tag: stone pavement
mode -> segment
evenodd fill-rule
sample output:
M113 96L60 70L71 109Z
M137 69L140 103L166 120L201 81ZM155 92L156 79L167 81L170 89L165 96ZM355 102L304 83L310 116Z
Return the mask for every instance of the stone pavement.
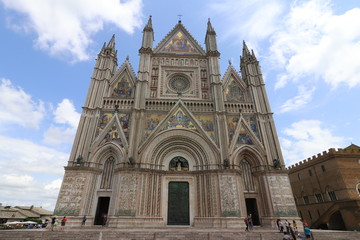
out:
M203 229L188 227L144 228L123 229L93 226L92 227L74 228L68 228L63 231L51 231L43 229L4 230L0 230L0 240L85 240L168 240L178 240L182 239L191 240L272 240L282 240L283 234L273 229L267 229L259 227L254 229L252 232L244 232L243 229L219 229L215 228L207 229ZM314 240L330 240L334 239L343 240L360 240L360 232L339 231L321 230L313 230L314 236Z

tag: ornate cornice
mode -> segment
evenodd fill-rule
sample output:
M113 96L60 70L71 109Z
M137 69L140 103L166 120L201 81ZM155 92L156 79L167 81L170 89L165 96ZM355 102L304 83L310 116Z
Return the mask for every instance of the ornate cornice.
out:
M150 47L148 48L141 47L139 50L139 53L144 54L142 53L147 54L151 54L152 53L152 49Z
M208 56L213 57L219 57L220 55L220 53L216 50L214 51L209 51L205 54Z

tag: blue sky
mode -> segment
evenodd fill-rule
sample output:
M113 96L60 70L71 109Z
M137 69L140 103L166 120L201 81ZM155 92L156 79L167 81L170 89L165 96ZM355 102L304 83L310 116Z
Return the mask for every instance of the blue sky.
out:
M0 202L4 205L34 205L53 210L77 126L88 88L96 57L103 43L108 42L115 33L119 67L128 55L136 73L138 66L138 50L141 44L142 30L149 16L152 15L155 35L154 48L177 23L178 15L182 14L182 23L203 47L208 17L216 29L222 74L226 71L229 59L238 71L243 39L254 50L260 62L284 157L287 166L330 148L344 148L352 143L360 145L360 109L358 105L360 98L360 2L356 0L316 0L300 1L278 0L200 0L196 1L136 0L121 1L115 0L0 0L0 51L2 56L0 61Z

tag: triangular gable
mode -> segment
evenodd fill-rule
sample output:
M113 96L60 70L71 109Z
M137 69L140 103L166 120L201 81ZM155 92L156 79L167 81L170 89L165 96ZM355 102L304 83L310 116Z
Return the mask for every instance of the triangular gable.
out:
M158 45L154 50L154 53L162 54L166 54L197 55L205 55L205 51L202 48L180 22L174 28Z
M224 76L223 80L224 82L223 87L225 99L227 101L245 101L246 97L246 85L245 83L237 72L232 65L229 65L229 66Z
M264 149L261 143L252 131L250 127L247 123L245 119L241 116L237 125L237 126L234 137L233 138L230 145L230 149L231 153L235 149L243 145L251 145L259 147L260 149Z
M99 134L94 141L91 146L91 148L96 147L100 145L102 145L108 142L114 142L118 144L123 147L128 148L128 142L122 126L126 127L127 128L128 127L124 125L124 121L120 115L120 119L118 114L113 114L112 118L108 121L104 128L101 130Z
M140 151L147 144L152 141L156 134L166 130L173 129L187 129L195 131L207 139L216 147L214 140L210 137L202 127L201 124L190 111L186 107L180 99L172 109L167 115L157 126L148 137L144 143L140 147Z
M127 59L117 71L114 75L110 80L110 91L109 96L112 97L128 98L132 98L134 97L134 93L136 77L131 65Z

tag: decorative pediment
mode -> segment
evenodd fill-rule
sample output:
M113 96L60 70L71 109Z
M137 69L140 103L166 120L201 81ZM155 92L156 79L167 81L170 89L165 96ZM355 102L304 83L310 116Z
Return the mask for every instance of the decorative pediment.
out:
M230 64L224 76L223 80L224 84L223 85L225 100L231 102L231 101L238 102L244 102L246 98L246 85L245 83L237 72L231 64Z
M235 150L237 148L243 145L251 145L261 148L259 149L263 149L263 145L262 144L258 139L258 138L255 133L254 133L244 117L240 115L239 120L236 127L235 133L230 143L230 150L231 152Z
M135 91L135 84L136 78L133 70L130 63L129 63L128 59L127 59L118 70L111 79L109 83L110 83L110 90L109 95L110 97L129 98L134 98Z
M181 23L178 23L173 29L172 31L168 33L166 37L162 40L154 50L154 53L163 54L170 54L193 55L205 55L205 51L202 48Z
M127 120L129 115L122 116L121 114L115 113L115 115L114 113L110 119L111 120L105 120L106 122L105 126L103 126L103 128L98 129L98 135L93 142L91 146L91 148L97 147L102 145L108 142L112 142L117 144L121 146L122 147L128 148L128 141L125 133L127 130L128 119L127 121L125 121L125 117ZM110 114L103 114L102 117L104 118L108 118ZM100 121L101 123L101 118Z
M163 131L174 129L179 129L190 130L194 131L198 133L208 140L216 147L216 145L214 141L204 128L202 127L202 123L198 121L194 115L188 110L181 100L179 100L172 109L160 123L158 123L154 129L146 139L140 148L141 149L147 144L152 141L155 136L159 133ZM146 125L148 127L150 126L147 122Z

